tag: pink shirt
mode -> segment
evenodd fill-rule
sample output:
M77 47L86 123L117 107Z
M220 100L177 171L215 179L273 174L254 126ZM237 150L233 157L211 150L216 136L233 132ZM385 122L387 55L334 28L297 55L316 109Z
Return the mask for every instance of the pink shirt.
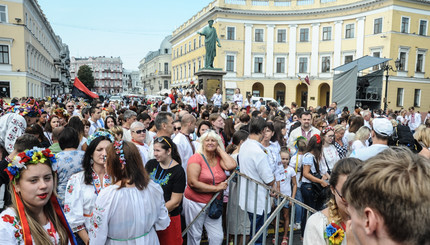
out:
M208 167L200 153L196 153L189 158L187 166L190 166L190 164L199 164L201 168L200 174L198 178L198 181L211 185L213 185L213 178L211 173ZM195 202L204 203L208 203L214 194L213 192L206 193L198 192L189 187L188 183L184 193L186 198ZM221 158L217 157L217 165L214 167L210 167L213 173L215 178L215 185L216 185L226 180L226 175L224 171L220 165L220 159Z

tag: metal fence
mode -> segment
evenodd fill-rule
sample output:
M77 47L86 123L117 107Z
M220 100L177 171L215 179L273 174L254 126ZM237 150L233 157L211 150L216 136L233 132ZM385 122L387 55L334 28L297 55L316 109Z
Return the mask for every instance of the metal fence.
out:
M225 245L232 241L235 245L240 244L255 244L259 236L263 235L263 244L266 244L269 225L274 221L274 234L275 244L279 244L279 237L281 214L283 208L289 201L290 207L290 227L288 235L289 236L288 243L292 245L294 241L294 229L296 205L302 207L306 212L306 220L311 214L317 212L305 204L271 189L272 188L247 176L235 170L227 180L229 185L228 190L228 201L226 214ZM265 195L264 216L264 222L261 228L256 231L256 227L257 199L258 195ZM186 228L182 233L183 237L199 217L208 209L211 204L221 193L220 192L215 194L207 205L205 205L192 222ZM249 191L251 185L255 186L255 196L253 204L247 202ZM240 207L239 202L240 195L244 195L245 205L245 211ZM253 210L252 215L253 222L249 222L249 216L247 210ZM245 193L240 192L242 185L245 185ZM259 193L259 186L264 188L264 193ZM274 203L275 209L270 212L267 212ZM250 240L246 243L248 236ZM277 197L276 199L272 197Z

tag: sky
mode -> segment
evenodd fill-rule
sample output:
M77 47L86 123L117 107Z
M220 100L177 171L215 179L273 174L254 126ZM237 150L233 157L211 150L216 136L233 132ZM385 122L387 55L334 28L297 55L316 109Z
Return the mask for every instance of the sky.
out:
M124 69L138 70L140 60L150 51L158 50L162 41L166 36L171 35L173 31L210 3L212 0L161 0L157 1L145 0L125 0L121 1L107 0L38 0L43 12L50 23L55 33L61 37L63 42L69 46L70 55L75 57L108 56L121 57Z

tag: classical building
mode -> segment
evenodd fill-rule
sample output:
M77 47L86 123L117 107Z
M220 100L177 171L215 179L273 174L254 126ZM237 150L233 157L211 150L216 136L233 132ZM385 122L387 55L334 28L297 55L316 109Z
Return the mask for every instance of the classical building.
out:
M150 51L140 62L139 69L141 81L144 89L144 94L156 94L163 90L163 91L167 91L170 87L171 75L170 67L171 68L172 49L171 47L170 40L171 36L169 34L161 43L160 48L156 51Z
M172 87L186 86L198 80L194 74L203 66L205 52L204 39L195 33L206 27L208 20L212 19L222 45L217 51L214 65L226 71L223 87L224 100L230 101L234 88L240 88L244 95L249 93L255 96L271 97L286 105L294 101L303 106L329 105L331 101L334 68L366 55L390 58L389 64L393 66L395 60L400 59L399 71L389 71L388 94L388 107L395 109L412 106L420 107L422 111L428 111L430 104L430 96L423 96L430 93L430 62L426 62L429 56L430 40L428 29L430 17L430 1L415 0L264 0L215 0L176 29L172 35ZM299 81L298 76L302 78L309 77L309 84ZM378 68L371 68L361 72L367 74ZM384 77L383 90L386 86Z
M123 93L134 94L139 94L142 92L141 91L140 78L139 80L140 75L139 71L135 71L124 69L123 70Z
M123 70L122 65L122 61L120 57L110 57L101 56L97 57L79 58L71 57L71 67L70 71L72 80L77 76L80 66L84 65L88 65L92 69L94 78L95 80L94 87L92 90L102 95L109 94L113 94L122 93L123 89L123 78L122 74Z
M8 98L32 96L37 98L66 93L70 85L69 63L70 65L68 46L61 42L61 38L55 34L50 24L36 0L23 0L19 1L7 0L2 0L0 3L0 97Z

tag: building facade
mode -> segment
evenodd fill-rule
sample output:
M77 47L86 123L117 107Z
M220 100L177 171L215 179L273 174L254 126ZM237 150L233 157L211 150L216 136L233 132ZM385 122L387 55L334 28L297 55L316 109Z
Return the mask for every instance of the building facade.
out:
M141 93L140 76L139 71L135 71L123 69L123 93L132 94L139 94Z
M229 101L235 88L240 88L243 94L274 98L282 104L288 105L292 102L296 102L301 106L320 106L329 105L331 101L334 68L366 55L391 58L390 65L394 66L394 60L399 59L401 64L398 71L390 71L388 86L388 107L394 109L412 106L419 107L423 111L428 111L430 104L430 97L424 95L430 93L430 62L426 62L429 58L430 38L428 34L428 28L430 17L430 1L416 0L368 0L362 1L346 0L215 0L174 31L172 37L172 86L179 87L191 84L198 79L194 74L203 66L205 53L204 38L195 33L207 26L208 20L213 19L222 47L218 48L214 66L222 69L228 73L224 78L223 91L224 99ZM302 78L309 77L309 84L299 81L298 76ZM362 71L363 75L372 72L375 67Z
M170 42L171 37L169 34L162 42L159 50L149 52L140 62L139 68L141 83L144 89L143 92L146 95L154 95L159 93L162 91L166 91L170 88L171 78L171 70L172 48Z
M72 82L77 75L80 66L84 65L88 65L92 70L95 81L94 86L91 90L96 92L101 95L123 93L123 72L122 61L120 57L110 57L100 56L98 57L79 58L71 57L71 66L70 70Z
M61 38L56 35L36 0L24 0L20 1L2 0L0 2L0 97L7 98L32 96L38 98L67 93L70 85L70 78L69 67L70 63L68 46L61 42Z

